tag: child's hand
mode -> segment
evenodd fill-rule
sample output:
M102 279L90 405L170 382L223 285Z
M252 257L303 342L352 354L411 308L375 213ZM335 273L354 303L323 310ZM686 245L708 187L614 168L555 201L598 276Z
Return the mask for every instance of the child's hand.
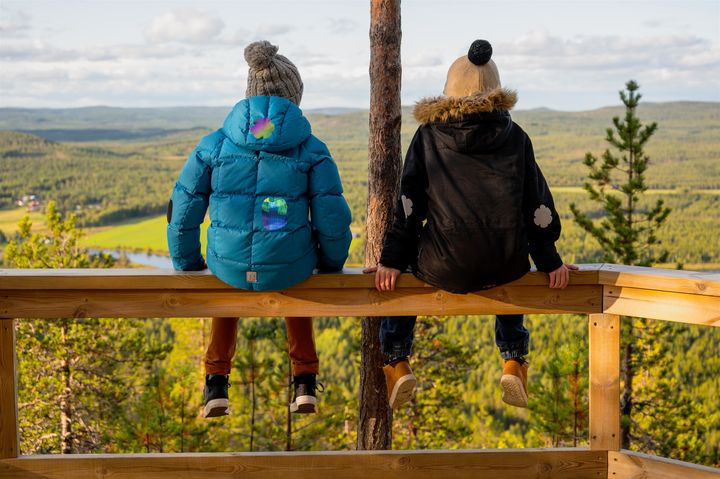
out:
M382 264L378 264L378 266L365 268L362 273L375 273L375 287L380 291L391 291L395 289L396 282L398 277L401 273L401 271L397 269L383 266Z
M562 266L555 270L549 273L549 287L552 288L563 289L567 287L569 283L570 270L579 270L578 266L571 264L563 264Z

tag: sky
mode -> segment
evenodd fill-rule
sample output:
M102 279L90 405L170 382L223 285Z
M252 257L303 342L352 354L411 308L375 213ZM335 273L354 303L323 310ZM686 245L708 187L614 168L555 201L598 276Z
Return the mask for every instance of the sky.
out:
M367 108L369 103L369 0L298 1L61 0L0 0L0 107L61 108L101 105L131 107L180 106L230 106L244 97L247 69L242 49L253 40L266 39L279 46L279 52L298 65L305 87L302 108L348 107ZM720 101L720 0L649 1L645 0L609 1L514 1L403 0L402 4L402 103L409 105L423 97L441 94L449 65L466 52L473 40L481 38L491 42L503 86L519 91L518 109L545 108L575 111L619 104L618 92L630 78L639 82L644 101Z

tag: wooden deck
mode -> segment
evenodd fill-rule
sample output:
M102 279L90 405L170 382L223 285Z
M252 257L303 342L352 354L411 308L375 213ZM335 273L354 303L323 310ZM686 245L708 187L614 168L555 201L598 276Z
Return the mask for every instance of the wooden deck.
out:
M364 275L358 270L315 276L288 290L277 292L249 292L231 288L207 272L183 273L166 270L113 269L105 270L0 270L0 478L184 478L188 477L379 478L411 477L476 478L480 477L529 478L719 478L719 470L619 450L619 359L619 315L626 315L720 327L720 274L594 264L572 273L567 290L549 290L545 273L530 273L516 282L490 290L466 295L452 294L427 285L408 274L402 275L394 292L380 293L373 288L373 275ZM152 454L130 455L19 456L18 443L13 318L148 317L267 316L301 315L324 316L367 316L417 314L458 315L500 313L575 313L588 315L590 374L590 449L330 452L308 453Z

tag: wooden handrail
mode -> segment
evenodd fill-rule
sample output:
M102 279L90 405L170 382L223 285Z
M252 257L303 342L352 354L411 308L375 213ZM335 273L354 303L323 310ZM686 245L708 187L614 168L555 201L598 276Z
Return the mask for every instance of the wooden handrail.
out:
M235 288L221 281L208 270L196 272L182 272L169 269L129 269L0 269L0 290L91 289L221 289L237 290ZM315 274L289 289L348 288L374 288L374 274L362 274L362 268L344 268L342 272ZM572 284L597 284L601 264L581 265L582 271L572 271ZM532 272L509 284L515 286L531 286L548 285L547 274ZM399 277L398 288L412 288L431 287L411 274L406 272Z
M181 272L168 269L129 269L0 269L0 290L29 289L235 289L218 279L208 270L197 272ZM571 284L596 284L715 296L720 295L720 273L709 273L692 271L605 264L582 264L579 271L571 271ZM373 275L363 274L361 268L346 268L341 273L315 274L292 289L366 287L373 287ZM509 285L518 286L547 285L547 274L532 272ZM405 273L399 278L398 287L430 287L409 273Z
M720 327L720 274L601 264L590 264L572 272L570 284L565 290L549 289L547 274L532 272L514 282L492 289L464 295L452 294L427 285L410 274L401 274L396 291L382 293L375 290L373 275L362 274L361 269L347 269L340 273L315 275L288 290L272 292L249 292L230 287L208 272L180 272L152 269L0 269L0 442L0 472L23 473L23 477L39 477L34 474L40 470L44 477L67 477L60 473L52 473L42 465L53 459L41 459L35 462L16 458L18 454L14 331L13 318L102 317L163 317L252 316L366 316L424 314L452 315L518 313L577 313L589 315L590 449L606 453L599 457L603 471L608 473L607 452L620 449L619 398L619 316L626 315ZM94 456L86 460L90 471L96 466L118 463L118 467L126 467L129 459ZM633 469L628 464L640 460L625 453L614 453L613 461L624 460L621 471ZM643 459L662 469L683 467ZM708 471L693 468L691 477L703 477ZM529 471L540 464L541 455L530 461ZM147 473L147 469L139 468L132 473L140 477ZM485 471L503 470L490 465Z
M18 318L99 317L119 317L296 316L371 316L417 314L458 315L463 314L516 313L600 313L602 306L602 285L598 285L598 268L593 264L586 269L573 273L570 287L564 290L549 289L547 275L535 272L507 285L466 295L449 293L427 285L410 274L402 274L395 291L381 293L374 289L374 276L361 273L360 269L347 270L342 273L313 275L305 281L284 291L266 292L251 292L230 287L208 272L177 272L169 270L109 269L101 270L0 270L0 317Z

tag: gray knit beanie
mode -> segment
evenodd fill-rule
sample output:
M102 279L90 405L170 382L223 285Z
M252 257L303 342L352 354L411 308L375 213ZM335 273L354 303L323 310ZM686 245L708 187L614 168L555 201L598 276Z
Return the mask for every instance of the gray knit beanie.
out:
M267 41L258 41L246 46L244 56L249 66L248 81L247 85L246 96L277 96L286 98L299 106L303 92L303 84L296 66L284 56L277 54L278 48Z

